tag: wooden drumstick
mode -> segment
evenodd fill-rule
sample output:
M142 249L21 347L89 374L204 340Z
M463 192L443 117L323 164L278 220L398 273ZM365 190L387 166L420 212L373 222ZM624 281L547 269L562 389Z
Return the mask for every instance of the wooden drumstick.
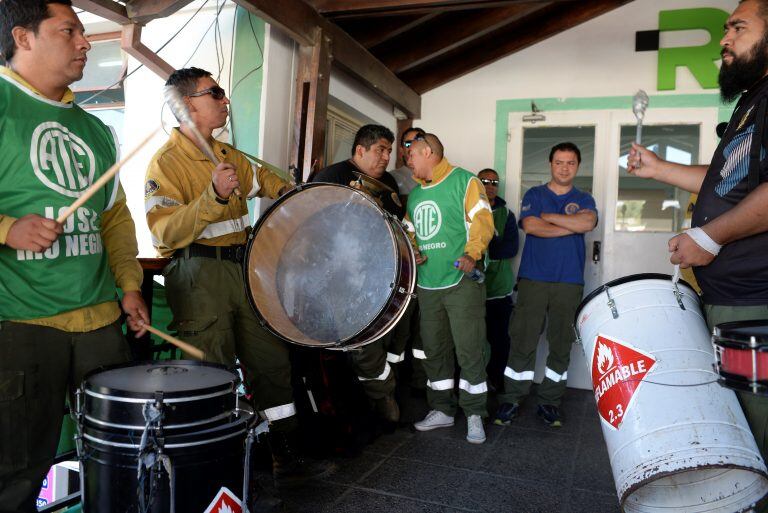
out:
M149 142L160 129L160 126L145 138L139 145L134 148L123 158L112 166L98 179L74 202L63 212L57 217L56 221L61 224L109 181L110 181L125 163L129 160L144 146Z
M209 142L198 129L192 118L180 92L175 86L168 85L164 87L164 98L171 111L180 123L185 123L196 139L200 149L205 155L215 166L222 162L216 156ZM242 195L240 188L235 188L234 192L238 197Z
M170 343L199 360L204 360L204 353L199 349L186 342L185 342L163 332L147 324L142 324L142 327Z

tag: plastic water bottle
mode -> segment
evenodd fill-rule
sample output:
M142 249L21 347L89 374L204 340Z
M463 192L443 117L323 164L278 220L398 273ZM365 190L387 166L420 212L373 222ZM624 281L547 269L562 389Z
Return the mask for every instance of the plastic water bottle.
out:
M473 268L470 272L464 272L465 275L470 279L479 283L483 283L485 279L485 274L477 268ZM459 266L459 262L458 260L454 262L454 265L457 269Z

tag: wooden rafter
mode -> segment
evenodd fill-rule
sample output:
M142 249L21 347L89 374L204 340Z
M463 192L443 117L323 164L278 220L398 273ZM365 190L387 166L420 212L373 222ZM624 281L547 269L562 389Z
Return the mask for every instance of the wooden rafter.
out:
M514 53L626 4L633 0L594 0L589 2L556 3L543 8L513 23L491 32L469 44L459 47L421 65L408 70L398 75L417 92L423 93L458 77L487 65L501 58Z
M126 5L128 15L134 23L138 23L145 24L155 19L166 17L174 13L189 4L193 0L129 0Z
M442 54L482 37L486 34L511 23L547 5L545 4L524 4L518 3L503 7L465 12L452 12L441 15L432 22L387 43L371 50L388 68L397 73L419 65Z
M348 72L380 96L398 107L410 116L416 118L420 117L421 99L416 93L347 33L318 14L312 7L300 0L282 0L278 3L271 0L235 0L238 4L284 30L295 40L301 44L311 46L315 43L316 31L321 30L324 35L330 38L331 57L334 63Z
M73 0L73 5L76 7L97 15L110 21L123 25L131 22L126 9L123 5L111 0Z
M577 2L582 3L586 0L368 0L364 2L357 0L310 0L311 4L323 15L331 18L366 17L381 15L426 13L501 7L513 4L552 2Z
M439 12L432 12L434 13L399 16L380 17L375 25L367 22L363 23L359 23L360 19L348 20L352 22L345 23L343 19L338 25L366 48L370 48L383 43L402 34L412 30L428 22L438 16Z
M169 64L141 42L141 26L133 24L123 26L121 42L121 49L136 59L149 69L165 80L175 71L174 67Z

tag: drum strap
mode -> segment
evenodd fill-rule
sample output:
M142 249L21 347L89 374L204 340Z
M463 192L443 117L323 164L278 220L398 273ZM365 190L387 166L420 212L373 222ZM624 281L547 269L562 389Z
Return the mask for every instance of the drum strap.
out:
M750 148L750 152L748 176L748 193L759 186L761 157L762 156L766 134L765 126L766 108L768 101L768 97L763 96L758 105L755 120L755 128Z

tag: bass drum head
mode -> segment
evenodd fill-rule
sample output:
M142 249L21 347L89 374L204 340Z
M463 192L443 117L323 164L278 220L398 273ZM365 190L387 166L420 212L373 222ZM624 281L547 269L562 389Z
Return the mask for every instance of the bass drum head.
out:
M271 330L283 338L301 345L323 347L342 345L359 334L377 318L387 305L398 280L398 250L391 226L384 212L366 195L350 187L330 184L310 184L286 194L263 215L251 235L245 263L246 286L249 297L257 313Z

